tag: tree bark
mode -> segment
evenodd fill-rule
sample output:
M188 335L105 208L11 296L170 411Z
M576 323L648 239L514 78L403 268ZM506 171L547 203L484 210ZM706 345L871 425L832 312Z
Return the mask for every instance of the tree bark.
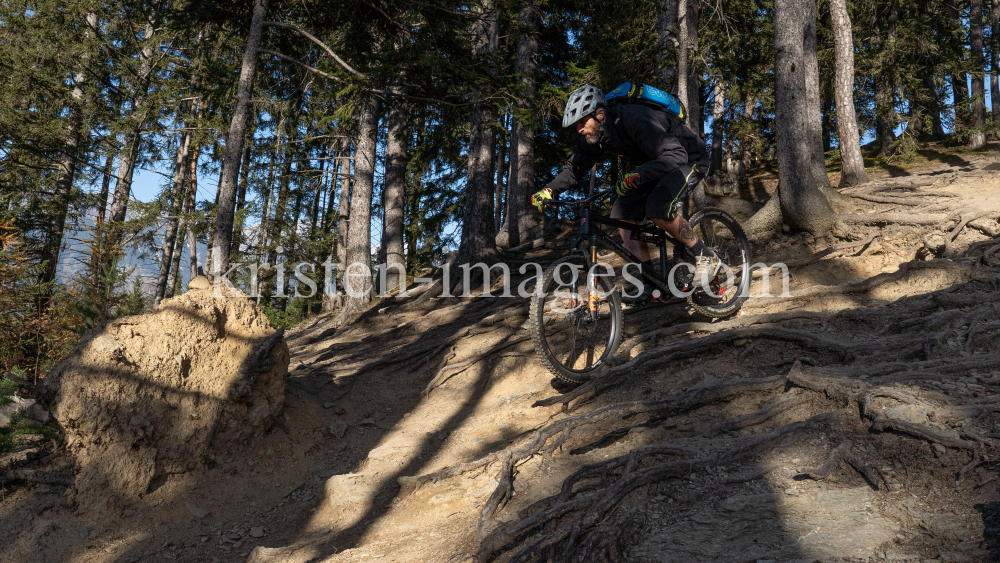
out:
M152 72L153 45L151 39L154 33L155 14L152 14L145 28L144 36L146 44L141 52L141 60L135 87L131 99L130 118L132 123L126 133L120 158L118 175L110 212L109 223L122 223L125 219L128 205L141 132L150 108L146 107L149 83ZM120 233L113 235L116 241L120 239Z
M355 111L357 127L357 136L355 154L354 179L350 202L350 220L347 241L346 263L342 272L347 298L343 309L338 317L338 323L344 323L371 301L372 278L370 274L371 254L370 232L378 119L378 104L374 97L370 96L362 99Z
M807 15L813 12L800 0L775 0L775 87L776 105L775 122L780 185L777 192L783 217L791 228L808 231L815 236L822 236L829 232L834 220L833 211L825 196L819 191L812 169L801 164L810 161L816 146L809 129L808 96L806 84L807 65L805 59L805 38L808 22Z
M473 264L481 262L491 265L497 261L495 241L493 210L493 192L494 138L492 125L495 115L487 100L488 93L474 89L471 95L473 102L470 119L468 178L461 240L455 264ZM498 48L498 25L492 0L482 0L480 5L474 8L477 16L473 25L473 57L488 66L487 58ZM459 273L456 267L451 276L457 278Z
M170 268L172 264L179 223L179 215L182 209L182 203L185 197L184 181L187 170L187 160L191 137L190 132L184 131L181 135L175 161L173 184L171 192L170 203L159 267L159 273L154 298L154 307L158 306L166 292Z
M535 57L538 51L538 39L537 35L538 11L536 0L527 0L522 6L519 15L520 33L516 50L515 71L518 83L517 111L512 117L512 125L507 200L508 213L497 239L498 246L510 248L541 235L541 215L530 206L530 195L535 191L534 176L534 120L523 116L533 111L533 98L536 87L536 70Z
M846 7L846 0L830 0L830 6L835 56L835 79L834 79L839 145L842 162L842 173L839 186L844 187L864 183L868 181L860 148L860 138L858 129L853 95L854 91L854 50L852 26Z
M387 291L405 287L405 275L400 275L399 270L405 271L405 258L403 245L406 159L405 108L397 106L390 111L386 119L388 132L385 169L384 206L384 233L381 245L385 252L385 262L387 270L386 287L380 289Z
M349 228L351 212L350 202L352 197L351 191L350 160L350 142L345 142L340 163L340 190L338 198L338 220L336 240L337 250L337 259L343 269L347 264L347 251L349 240Z
M73 87L70 93L65 143L57 165L57 176L54 188L53 205L46 230L45 240L40 257L43 263L39 278L41 284L52 282L56 277L65 224L68 212L76 170L76 161L78 157L82 123L82 105L84 101L83 86L88 78L81 64L81 69L75 73ZM95 14L88 14L88 20L92 18L96 21ZM46 304L49 291L45 291L45 300Z
M504 130L498 131L496 173L494 207L494 226L495 232L499 233L502 225L502 219L504 187L504 175L507 163L506 160L506 147L508 135ZM506 115L504 116L502 126L506 121Z
M670 56L670 50L677 50L678 44L678 10L679 0L660 0L660 9L657 20L657 57L658 63L656 73L667 92L678 93L677 82L678 76L677 67Z
M248 188L255 132L256 132L256 121L252 115L250 119L252 123L245 142L244 146L240 176L234 218L234 224L233 240L231 254L239 254L240 250L245 238L243 233L245 218L240 213L246 206L246 196Z
M756 137L751 133L747 133L740 141L740 154L743 165L743 171L740 180L741 183L747 183L748 179L746 177L753 163L753 148ZM743 119L745 123L753 124L753 116L757 101L754 96L749 94L744 102Z
M964 133L969 124L969 96L967 74L963 71L964 63L965 44L963 34L965 27L962 21L960 6L956 0L949 0L948 8L951 13L951 27L953 31L951 39L954 60L951 65L951 72L950 79L953 92L953 97L955 117L954 131Z
M677 39L678 43L677 50L677 85L678 97L687 111L685 123L690 128L692 109L688 98L690 92L688 80L690 74L688 49L689 43L688 9L689 5L688 0L677 0L677 26L678 32Z
M996 104L1000 102L1000 64L1000 0L992 0L990 12L991 30L990 68L991 72L990 82L991 104L991 113L997 113Z
M825 159L823 152L822 117L822 100L821 102L816 28L817 16L815 0L805 0L804 6L806 10L803 52L805 67L806 106L810 153L810 164L817 187L821 190L828 190L832 187L826 172Z
M931 113L932 121L932 136L930 140L940 140L946 136L943 126L943 120L941 116L942 107L940 101L940 96L934 76L925 73L922 80L925 89L926 89L929 100L928 108Z
M193 213L195 209L197 198L197 190L198 186L197 171L198 160L200 153L200 145L196 144L192 152L189 162L190 169L189 176L189 185L187 199L184 210L188 213ZM189 251L190 280L198 275L198 261L196 231L196 224L193 219L189 219L187 223L187 228Z
M703 130L703 121L701 101L701 66L694 57L699 50L698 26L700 13L698 0L681 0L687 3L685 21L687 28L687 48L686 52L688 76L686 81L687 93L688 127L699 136Z
M971 83L971 106L972 128L967 145L969 149L977 149L983 147L986 143L985 129L986 121L985 90L985 64L983 38L983 0L970 0L970 36L971 62L974 68Z
M103 224L105 220L108 208L108 199L110 187L110 183L112 178L113 163L115 155L113 150L109 150L106 156L105 164L102 173L102 182L100 191L96 203L96 223Z
M714 89L714 101L713 112L712 137L711 173L716 173L722 168L723 148L723 134L722 121L724 116L725 96L725 85L722 77L718 77Z
M236 98L236 102L227 139L226 150L220 173L216 222L213 244L213 252L218 252L218 258L213 263L214 273L226 273L230 266L230 253L232 245L236 191L239 169L247 127L253 85L256 73L257 56L261 41L268 0L255 0L249 36L243 57Z
M875 78L876 132L879 145L879 156L890 157L894 153L893 144L896 138L894 130L897 122L896 105L896 85L894 52L897 32L898 13L897 0L890 0L888 21L885 41L882 46L883 52L881 70Z

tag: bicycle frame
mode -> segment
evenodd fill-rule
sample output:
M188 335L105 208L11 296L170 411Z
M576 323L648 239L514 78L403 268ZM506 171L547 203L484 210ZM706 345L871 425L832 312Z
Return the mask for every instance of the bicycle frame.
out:
M674 264L684 247L681 243L658 228L619 220L594 213L591 207L594 202L610 194L610 189L584 200L570 203L555 202L551 204L580 208L580 226L577 237L571 241L572 253L582 253L589 273L597 260L597 240L604 241L619 256L629 262L641 264L641 260L613 238L598 225L605 225L611 227L630 231L630 240L656 244L660 251L660 270L665 275L669 272L666 254L666 244L668 240L674 245ZM640 266L640 274L650 282L664 295L671 294L668 280L654 271L643 271ZM585 243L589 248L589 253L582 247ZM689 283L684 283L686 290Z

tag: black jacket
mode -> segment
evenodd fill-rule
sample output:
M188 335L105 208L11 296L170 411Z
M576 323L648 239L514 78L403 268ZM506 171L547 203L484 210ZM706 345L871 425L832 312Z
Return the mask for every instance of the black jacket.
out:
M698 164L700 169L707 171L710 161L710 155L703 140L686 126L674 115L639 104L611 104L606 110L603 135L596 145L589 144L580 135L578 148L561 172L547 186L556 194L577 186L593 165L611 155L624 157L640 176L641 183L657 181L686 164Z

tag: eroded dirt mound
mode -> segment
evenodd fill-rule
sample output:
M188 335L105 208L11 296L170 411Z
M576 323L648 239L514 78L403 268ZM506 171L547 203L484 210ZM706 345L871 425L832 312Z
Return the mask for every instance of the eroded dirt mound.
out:
M162 302L154 313L118 319L94 328L68 359L55 370L52 378L58 386L53 415L66 432L67 445L77 458L76 488L79 495L131 501L146 493L167 475L187 472L230 451L267 429L283 406L289 354L280 332L275 332L264 313L244 296L213 297L210 290L197 290ZM92 507L93 499L79 499ZM96 504L117 504L108 499Z

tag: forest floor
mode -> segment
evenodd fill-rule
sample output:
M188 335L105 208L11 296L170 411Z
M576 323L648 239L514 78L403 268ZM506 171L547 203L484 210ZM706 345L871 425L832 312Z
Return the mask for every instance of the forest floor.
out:
M105 518L90 507L75 505L65 486L8 485L0 502L0 561L104 562L173 561L329 562L598 561L1000 561L1000 274L1000 154L986 151L929 160L920 166L889 171L849 193L855 198L843 240L784 234L754 248L754 262L786 262L791 268L790 297L752 297L736 317L716 322L691 316L683 303L628 309L619 364L599 379L568 392L536 360L527 328L527 300L491 298L385 298L346 329L332 329L333 316L319 317L286 335L291 357L286 406L280 423L256 444L202 472L175 475L143 498L143 507ZM37 464L47 471L71 470L73 460L57 451ZM508 260L511 265L556 258L559 249L542 249Z

